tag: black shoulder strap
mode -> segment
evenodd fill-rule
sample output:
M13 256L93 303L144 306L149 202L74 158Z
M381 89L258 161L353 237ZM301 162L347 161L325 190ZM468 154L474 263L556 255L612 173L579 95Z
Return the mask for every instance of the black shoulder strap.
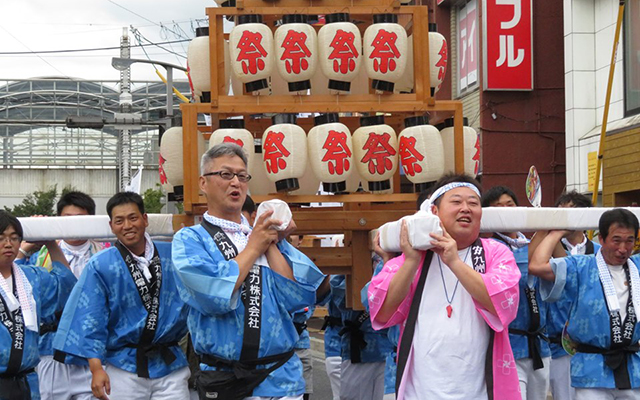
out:
M21 307L18 308L11 313L4 299L1 295L0 297L0 321L8 330L12 339L12 344L10 352L9 360L5 374L10 376L17 374L20 370L24 348L24 342L25 328L22 314ZM18 298L15 280L15 273L12 273L13 287L13 292L15 297Z
M588 255L595 254L595 248L594 244L591 240L587 239L587 242L585 248L585 254Z
M143 304L148 314L145 323L136 351L136 367L138 376L144 378L149 378L147 349L151 347L154 339L159 317L160 295L160 290L162 283L162 273L161 264L157 248L154 244L154 254L149 266L152 277L151 281L147 283L139 266L129 251L123 244L118 241L115 245L127 266Z
M423 263L421 272L411 305L409 313L398 352L396 386L396 392L399 393L399 389L406 365L412 344L421 301L427 276L434 253L431 250L426 253L425 259Z
M243 341L240 358L241 361L258 359L261 330L262 302L262 267L254 265L245 279L243 286L242 299L245 310L244 315L244 326ZM236 257L239 254L237 248L226 234L219 226L212 224L203 218L202 226L210 235L218 248L227 261Z

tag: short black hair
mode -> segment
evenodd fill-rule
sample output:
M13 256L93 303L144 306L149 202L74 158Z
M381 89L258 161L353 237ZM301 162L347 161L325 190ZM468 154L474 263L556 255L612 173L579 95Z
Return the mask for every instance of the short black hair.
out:
M482 207L489 207L493 203L497 201L505 194L512 198L517 207L519 204L517 197L513 191L509 187L503 186L493 186L483 194L481 202Z
M637 239L639 227L639 222L636 216L628 210L620 208L614 208L603 213L599 221L599 232L603 242L608 236L610 227L617 223L620 227L632 229Z
M420 208L423 202L427 200L431 194L431 191L428 189L423 191L419 194L416 204L417 208L417 210L420 210Z
M0 210L0 234L10 227L13 227L16 232L19 236L22 241L23 235L23 230L21 224L17 218L6 210Z
M118 192L108 200L106 208L110 219L112 218L112 211L114 207L126 204L136 204L141 214L145 214L144 203L142 198L139 194L132 192Z
M575 190L571 191L563 194L556 200L555 207L559 207L559 206L564 204L573 203L575 208L588 208L593 207L592 201L589 197L579 193Z
M58 200L57 205L57 215L60 216L64 208L71 205L85 210L90 215L95 215L95 211L96 207L94 200L88 195L82 192L76 191L72 191L65 194Z
M469 175L465 174L459 174L449 173L441 177L433 186L430 191L429 196L430 196L438 189L450 183L456 182L460 182L469 183L475 186L482 195L482 188L480 183L474 178ZM440 201L443 197L439 197L433 204L438 206Z
M256 206L254 202L251 197L247 195L241 211L245 211L251 214L256 211Z

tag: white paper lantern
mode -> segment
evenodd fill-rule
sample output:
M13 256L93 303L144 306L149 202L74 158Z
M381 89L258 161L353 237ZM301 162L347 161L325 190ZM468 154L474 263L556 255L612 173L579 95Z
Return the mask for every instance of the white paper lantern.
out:
M210 92L211 88L210 77L210 62L209 39L209 27L198 27L196 30L196 37L190 42L187 53L187 61L189 68L189 77L194 93L199 94L202 98L202 102L210 102Z
M183 185L184 180L183 165L183 130L179 119L175 125L164 132L160 142L160 155L164 160L163 167L167 182L176 188ZM198 160L206 150L206 143L202 134L197 131L198 156Z
M400 80L396 82L394 88L394 92L399 93L409 93L413 92L414 88L414 61L413 52L414 50L413 35L408 35L408 44L407 59L405 71Z
M229 44L228 40L224 40L223 47L224 65L225 87L225 93L229 96L229 92L231 83L231 67L230 63Z
M346 191L346 180L351 174L354 168L353 161L352 142L351 133L345 125L339 122L338 114L331 113L318 116L314 118L315 126L309 131L308 138L309 158L311 166L315 174L323 183L323 191L332 193L341 192Z
M306 135L303 129L296 125L296 118L295 114L278 114L272 118L273 125L266 129L262 138L262 155L266 168L268 178L275 183L277 192L287 192L297 190L300 186L298 181L305 173L307 161L307 146Z
M361 127L356 130L352 136L355 162L359 173L362 178L368 182L368 190L374 192L379 192L391 188L390 180L396 171L398 162L398 145L396 133L391 126L385 124L383 116L361 117Z
M350 17L348 13L326 14L325 19L326 23L320 30L318 34L318 39L319 61L322 72L329 79L328 88L337 92L349 92L351 83L358 74L362 63L362 41L360 33L356 25L350 22Z
M373 17L373 24L366 29L363 39L364 61L368 76L372 81L372 87L378 91L389 92L393 92L395 83L400 80L405 71L408 51L408 42L406 30L402 26L397 23L399 17L395 14L375 14Z
M316 195L321 189L321 181L316 176L311 168L306 168L303 176L299 180L300 188L294 192L295 195Z
M430 76L431 96L434 96L438 92L445 77L448 59L448 52L446 39L441 34L437 32L437 26L433 23L429 23L429 49L430 71Z
M472 177L476 177L479 173L480 161L480 139L479 135L474 128L468 126L468 119L463 117L464 159L464 172ZM444 123L438 125L443 143L445 164L445 173L451 173L455 172L454 137L454 120L451 118L444 121Z
M277 28L274 35L274 39L276 66L279 74L284 80L288 82L288 88L290 92L305 92L311 87L310 80L316 72L317 66L317 35L314 28L307 23L307 16L298 14L287 14L282 17L283 24Z
M420 116L405 118L405 129L399 134L399 156L405 175L415 186L415 191L419 193L425 190L430 186L429 183L436 181L444 174L444 152L442 140L438 129L431 125L428 125L428 118Z
M215 0L215 3L220 7L236 7L236 0Z
M165 192L169 193L173 192L173 186L168 182L165 171L164 170L164 165L165 161L161 154L159 154L159 170L158 168L159 176L159 180L162 187L165 191Z
M274 186L272 181L267 178L266 166L262 161L262 153L256 152L253 162L248 165L249 173L253 178L249 181L249 192L251 196L264 195L275 192ZM263 150L260 148L256 148L256 150Z
M237 25L230 31L229 42L232 71L239 80L245 84L245 88L247 92L255 92L268 87L267 79L271 74L274 66L273 45L273 35L269 27L262 23L262 15L249 14L237 16Z
M218 144L228 142L237 144L242 147L247 157L249 165L253 163L255 151L254 139L253 136L245 127L243 119L228 119L219 121L219 129L213 132L209 140L209 148L210 148Z

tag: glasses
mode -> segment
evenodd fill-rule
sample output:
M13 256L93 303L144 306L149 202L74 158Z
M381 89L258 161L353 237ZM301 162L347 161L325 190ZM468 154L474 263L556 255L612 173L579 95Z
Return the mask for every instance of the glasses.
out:
M21 238L18 236L0 236L0 243L5 243L3 242L7 241L12 244L16 244L21 242Z
M202 175L203 177L217 175L226 180L231 181L236 175L240 182L246 183L250 181L252 177L247 172L234 173L230 171L222 170L224 171L218 171L206 173Z

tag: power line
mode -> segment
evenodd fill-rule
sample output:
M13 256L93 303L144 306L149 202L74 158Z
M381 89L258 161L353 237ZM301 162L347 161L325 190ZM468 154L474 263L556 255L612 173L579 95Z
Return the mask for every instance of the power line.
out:
M35 55L39 58L59 73L66 77L66 78L71 79L68 75L65 74L53 65L38 54ZM34 53L35 54L30 48L16 37L8 30L1 26L0 27L18 42L22 45L29 50L30 53Z
M91 48L87 49L77 49L55 50L34 51L20 52L0 52L0 55L13 55L36 54L34 55L43 54L63 53L84 52L99 51L114 50L118 50L120 49L119 45L114 47ZM175 41L159 42L158 43L152 42L145 38L148 44L143 44L133 45L130 47L139 47L156 46L162 48L159 45L184 42L190 41L190 39L176 40ZM168 51L168 50L163 48L163 50Z

